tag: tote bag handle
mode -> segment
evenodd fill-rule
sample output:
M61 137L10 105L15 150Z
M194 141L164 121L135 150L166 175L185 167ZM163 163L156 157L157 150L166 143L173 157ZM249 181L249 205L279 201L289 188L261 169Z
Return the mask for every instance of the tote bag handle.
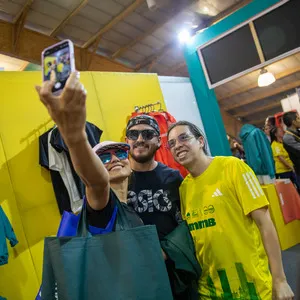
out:
M77 234L75 234L79 237L90 237L92 236L88 229L87 211L86 198L87 197L84 197L82 209L80 216L78 225L77 230ZM120 201L116 198L117 213L116 224L116 231L120 231L132 228L127 218L125 210Z
M120 231L132 228L132 227L129 222L126 214L125 209L120 201L117 199L116 203L118 210L116 224L116 231Z
M86 202L86 197L84 197L83 202L82 210L81 211L78 225L77 229L77 233L76 236L79 237L90 237L92 236L88 229L87 213Z

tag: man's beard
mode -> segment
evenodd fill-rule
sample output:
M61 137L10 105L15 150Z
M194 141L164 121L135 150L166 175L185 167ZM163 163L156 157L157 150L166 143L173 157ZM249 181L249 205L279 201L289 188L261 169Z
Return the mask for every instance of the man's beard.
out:
M130 152L130 155L133 160L141 164L146 163L152 160L155 155L155 154L158 149L158 148L154 149L150 149L148 154L146 155L141 156L137 157L138 156L134 155L133 151ZM139 145L142 146L142 145L145 146L145 144L143 143L138 143L138 142L132 147L135 148L139 146Z

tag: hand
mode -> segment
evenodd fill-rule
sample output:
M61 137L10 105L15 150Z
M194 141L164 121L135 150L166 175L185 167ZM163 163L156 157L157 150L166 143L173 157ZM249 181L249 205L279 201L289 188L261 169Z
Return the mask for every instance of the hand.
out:
M68 147L75 145L79 142L86 140L85 126L86 122L86 91L79 80L79 73L74 71L70 76L66 83L61 95L57 96L53 95L52 91L55 81L51 80L43 83L42 87L36 86L37 91L40 99L47 109L51 117L56 124Z
M283 280L279 281L273 281L273 294L272 299L275 300L290 300L294 299L294 294L291 289L286 280Z

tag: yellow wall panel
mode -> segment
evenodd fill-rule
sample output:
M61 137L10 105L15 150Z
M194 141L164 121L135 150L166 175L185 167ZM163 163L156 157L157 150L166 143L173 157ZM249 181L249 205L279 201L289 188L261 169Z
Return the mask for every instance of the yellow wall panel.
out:
M103 119L105 120L105 125L108 131L108 139L116 141L120 141L124 135L124 131L126 124L127 117L134 111L134 107L154 103L158 101L162 102L162 108L166 109L159 83L157 75L153 74L120 73L115 73L93 72L92 74L97 92L98 98L100 105Z
M6 160L2 145L2 141L0 141L0 204L11 223L19 242L13 249L8 242L7 242L9 257L9 264L0 266L0 295L9 299L17 300L34 299L36 291L38 287L38 282L31 256L25 235L18 207L15 198L10 180L9 171L7 167Z

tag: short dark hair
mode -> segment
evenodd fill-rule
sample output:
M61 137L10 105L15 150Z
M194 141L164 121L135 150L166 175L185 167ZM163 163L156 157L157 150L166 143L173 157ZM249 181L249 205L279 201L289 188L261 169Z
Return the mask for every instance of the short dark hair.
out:
M297 112L288 112L283 115L283 120L284 124L288 127L291 127L294 120L295 121L297 117Z
M272 129L270 131L271 144L275 141L277 141L277 136L276 138L277 129L279 128L275 127L272 127Z
M203 150L206 155L207 153L207 149L206 142L204 134L200 128L194 124L190 122L186 121L178 121L178 122L171 124L168 129L167 137L169 137L170 132L176 127L181 126L186 126L188 127L190 131L196 139L200 139L198 138L203 137L204 141L204 145Z
M276 125L276 121L274 116L268 116L266 119L267 124L272 127L274 127Z

